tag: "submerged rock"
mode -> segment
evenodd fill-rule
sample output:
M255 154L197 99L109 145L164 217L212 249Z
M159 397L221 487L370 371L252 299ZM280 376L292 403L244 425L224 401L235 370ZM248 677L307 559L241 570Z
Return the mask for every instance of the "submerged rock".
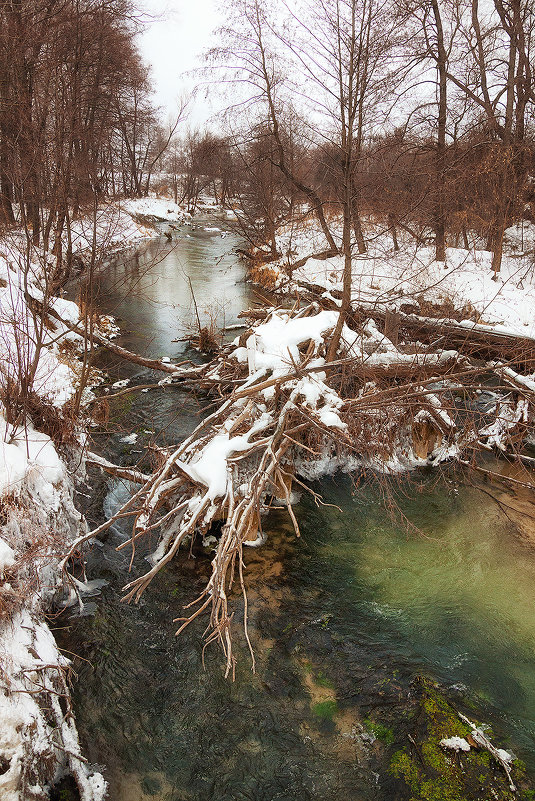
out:
M532 786L526 777L523 765L518 760L512 763L512 775L517 786L518 793L511 789L507 775L498 761L484 748L479 747L472 737L470 726L462 720L455 708L451 705L439 687L425 679L418 679L415 684L416 703L408 716L403 746L395 750L390 761L389 772L397 781L396 799L416 801L493 801L506 801L532 798Z

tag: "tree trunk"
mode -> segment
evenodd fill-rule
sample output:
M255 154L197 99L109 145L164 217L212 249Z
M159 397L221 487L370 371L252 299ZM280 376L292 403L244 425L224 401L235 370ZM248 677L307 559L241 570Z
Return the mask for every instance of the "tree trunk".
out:
M436 192L434 213L435 221L435 260L445 262L446 257L445 250L445 175L446 153L447 89L446 79L447 54L444 45L444 36L438 0L432 0L432 5L437 31L437 51L436 60L438 75L439 89L438 120L436 154Z
M388 224L389 228L392 238L394 251L398 252L400 248L398 243L397 234L396 222L394 214L390 212L388 215Z

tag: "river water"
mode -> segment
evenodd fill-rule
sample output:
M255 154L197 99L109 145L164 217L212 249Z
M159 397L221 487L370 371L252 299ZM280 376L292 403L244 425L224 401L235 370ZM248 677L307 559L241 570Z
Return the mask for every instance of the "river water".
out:
M156 799L202 801L339 799L390 799L396 795L392 776L376 773L369 719L390 728L402 716L414 677L423 674L441 682L455 702L476 708L480 719L490 719L501 745L512 749L535 768L535 552L495 501L475 487L458 486L452 478L436 484L434 475L419 472L410 486L391 484L399 508L418 529L410 530L386 511L381 486L369 477L355 489L346 476L336 476L316 486L330 506L316 506L307 494L296 507L303 537L297 541L283 510L266 519L267 545L247 553L251 632L258 663L253 676L245 645L239 641L236 682L223 679L222 655L214 648L202 655L202 620L175 640L173 619L182 616L184 604L194 598L208 576L210 556L180 557L150 585L138 607L120 603L120 589L129 580L129 554L115 549L129 535L126 527L117 525L90 557L89 574L109 580L93 615L78 619L61 633L63 646L78 653L74 699L82 742L90 761L105 765L113 801ZM182 229L172 242L153 240L133 257L113 263L99 282L98 308L120 317L122 345L151 356L197 359L185 342L176 342L192 320L191 287L200 313L229 325L254 299L234 250L238 240L211 229L225 225L211 221ZM191 430L202 412L202 400L175 387L138 394L113 406L106 428L95 432L95 447L117 462L136 464L147 442L176 442ZM126 498L130 488L114 480L102 483L94 476L88 515L97 524ZM105 365L113 379L127 378L136 383L156 382L160 376L107 359ZM134 572L144 569L142 551L133 566Z

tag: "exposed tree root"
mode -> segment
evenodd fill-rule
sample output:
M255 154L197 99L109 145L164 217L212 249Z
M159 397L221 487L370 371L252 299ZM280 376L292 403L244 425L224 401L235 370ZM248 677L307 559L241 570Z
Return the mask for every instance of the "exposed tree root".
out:
M217 358L201 368L176 370L165 382L187 381L223 399L221 405L177 448L161 451L161 465L149 478L131 469L120 468L91 455L90 462L141 485L108 522L76 541L65 558L64 565L86 539L100 534L118 518L133 517L132 537L119 548L131 547L131 567L139 539L157 530L160 538L149 569L126 584L124 600L137 602L152 580L187 541L210 534L214 523L222 524L208 581L200 595L187 607L185 616L177 619L179 633L203 613L209 614L206 643L219 642L225 654L227 675L235 669L232 646L233 592L240 589L244 599L243 624L254 667L254 656L247 629L244 546L262 542L260 518L275 498L286 505L297 537L299 523L292 506L292 481L307 489L298 476L316 476L340 467L347 469L366 466L385 471L462 457L475 448L517 449L533 419L533 389L528 380L503 365L478 365L458 351L446 351L419 344L397 346L379 331L370 317L352 329L344 326L336 361L325 362L337 314L312 305L290 311L270 309L232 345L222 348ZM487 387L492 374L491 393L496 402L478 406L479 393Z

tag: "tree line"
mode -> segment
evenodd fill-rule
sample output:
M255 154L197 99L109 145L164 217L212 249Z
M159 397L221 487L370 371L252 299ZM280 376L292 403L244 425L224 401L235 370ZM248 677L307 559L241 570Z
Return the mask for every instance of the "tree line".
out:
M531 0L324 0L269 0L234 0L228 6L228 23L220 32L220 46L210 53L209 80L219 89L229 87L233 99L220 133L194 131L180 141L173 139L180 115L165 129L150 101L150 76L134 45L139 22L128 0L9 0L0 7L0 224L13 224L16 207L35 244L41 242L62 262L65 234L83 206L105 196L147 194L155 171L166 173L167 189L193 212L201 193L209 190L218 203L236 206L243 236L263 249L265 259L277 257L277 230L313 215L325 240L319 256L343 253L348 265L354 254L367 252L371 218L390 231L395 249L402 229L421 242L433 236L436 259L444 261L447 243L469 245L477 238L493 253L493 271L500 271L505 227L532 211L535 89L533 74L535 13Z
M266 259L278 256L276 234L280 226L313 214L324 236L323 256L343 252L348 264L353 254L367 252L366 220L380 221L391 233L394 248L398 248L398 232L402 228L420 242L433 237L436 259L444 262L446 244L481 244L493 253L492 268L496 275L500 269L505 228L533 212L534 108L534 54L535 10L530 0L426 0L304 0L291 4L284 1L238 0L228 7L228 24L221 32L221 45L211 53L212 80L230 88L234 102L227 116L225 136L193 134L174 153L175 192L193 206L202 187L218 187L222 200L233 198L245 237L262 247Z
M35 245L40 245L54 254L60 267L63 260L72 257L69 244L63 254L65 238L70 244L70 224L83 207L96 202L105 195L140 195L147 191L152 169L167 144L176 124L168 131L160 124L157 111L152 104L149 74L136 48L135 38L140 25L128 0L8 0L0 5L0 226L14 224L16 212Z

